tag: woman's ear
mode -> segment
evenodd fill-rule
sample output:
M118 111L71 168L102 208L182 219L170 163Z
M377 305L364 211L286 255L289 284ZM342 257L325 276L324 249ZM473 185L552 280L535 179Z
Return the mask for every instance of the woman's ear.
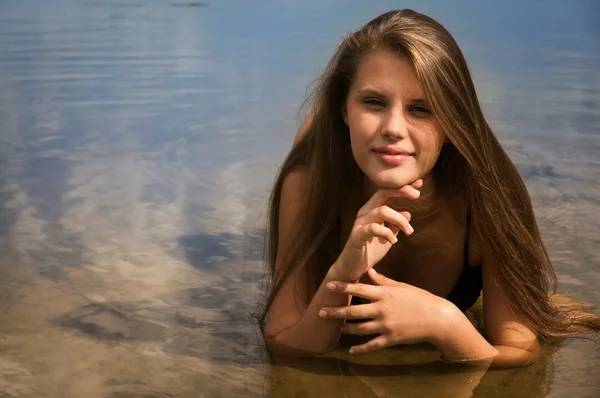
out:
M345 103L343 106L342 104L341 112L344 123L348 126L348 122L347 107Z

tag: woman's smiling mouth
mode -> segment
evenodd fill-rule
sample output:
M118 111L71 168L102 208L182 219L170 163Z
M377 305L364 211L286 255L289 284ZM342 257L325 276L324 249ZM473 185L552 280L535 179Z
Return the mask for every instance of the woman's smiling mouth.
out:
M382 147L371 150L379 159L388 164L393 165L401 165L414 155L410 152L401 148L387 147Z

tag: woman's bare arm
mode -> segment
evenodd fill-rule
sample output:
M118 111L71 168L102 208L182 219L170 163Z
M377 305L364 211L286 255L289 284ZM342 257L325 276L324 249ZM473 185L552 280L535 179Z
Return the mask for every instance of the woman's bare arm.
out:
M294 269L284 282L268 311L265 332L266 343L270 352L277 355L306 356L316 355L331 351L336 348L340 335L340 327L343 321L322 319L318 315L319 310L324 307L333 306L344 306L350 304L351 296L332 292L325 287L326 283L333 280L338 280L342 276L336 273L337 266L332 266L312 299L308 297L305 287L306 276L305 267ZM304 198L306 182L304 171L293 171L285 178L282 189L279 220L279 240L278 253L287 253L293 238L293 225L299 214L301 202Z
M492 264L489 256L484 256L483 263L483 290L484 298L483 302L484 332L487 339L499 352L492 362L492 367L514 367L530 365L537 360L540 350L537 334L521 319L511 310L508 299L498 285L500 277L497 267Z
M497 354L490 358L490 366L496 368L507 368L527 366L535 362L539 356L540 348L536 333L521 319L511 310L508 300L498 285L500 278L498 269L492 262L489 255L484 255L482 267L483 281L483 295L484 337L477 331L463 313L456 309L455 314L457 321L451 324L438 348L449 358L463 358L476 357L478 352L483 352L492 347L496 350Z

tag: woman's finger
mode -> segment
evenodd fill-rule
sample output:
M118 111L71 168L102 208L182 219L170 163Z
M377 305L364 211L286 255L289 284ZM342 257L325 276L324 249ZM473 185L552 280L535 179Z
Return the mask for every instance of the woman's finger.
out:
M356 323L346 323L341 325L340 330L343 334L358 335L370 335L374 334L383 333L384 329L379 322L375 321L366 321L368 322Z
M371 240L373 238L381 238L386 240L390 243L393 244L397 242L396 236L391 229L383 225L376 223L372 223L359 227L357 231L358 245L361 246L366 242Z
M407 211L401 211L400 214L402 214L408 221L409 223L411 220L411 213L410 213Z
M377 306L374 304L363 304L359 305L355 305L339 307L328 307L322 308L319 312L319 317L327 319L371 319L377 317Z
M349 353L356 356L379 350L391 345L389 338L385 335L381 335L374 338L368 342L362 345L354 346L350 348Z
M378 207L386 204L389 199L397 197L403 197L413 199L417 199L420 195L420 191L412 186L410 185L406 185L401 188L381 188L361 207L357 214L357 217L363 216Z
M398 229L402 230L406 235L410 235L414 230L409 222L410 219L410 213L397 211L386 205L384 205L374 209L369 213L359 218L358 221L363 224L376 223L380 224L387 223L397 227L397 229L391 232L398 232ZM406 214L409 214L408 218Z
M349 283L341 281L332 281L327 283L326 287L333 292L349 294L373 301L380 300L383 294L383 288L380 286L370 284L358 283Z
M417 180L411 184L410 184L412 187L416 189L420 189L423 185L423 180L421 179L419 179Z

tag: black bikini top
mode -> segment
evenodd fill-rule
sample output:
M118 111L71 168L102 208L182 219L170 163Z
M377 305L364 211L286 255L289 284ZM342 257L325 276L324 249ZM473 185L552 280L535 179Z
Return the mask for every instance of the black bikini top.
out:
M471 222L470 211L467 209L466 226L463 254L463 270L458 280L446 298L457 306L463 312L473 306L480 296L482 288L482 269L481 265L473 266L469 265L469 237Z

